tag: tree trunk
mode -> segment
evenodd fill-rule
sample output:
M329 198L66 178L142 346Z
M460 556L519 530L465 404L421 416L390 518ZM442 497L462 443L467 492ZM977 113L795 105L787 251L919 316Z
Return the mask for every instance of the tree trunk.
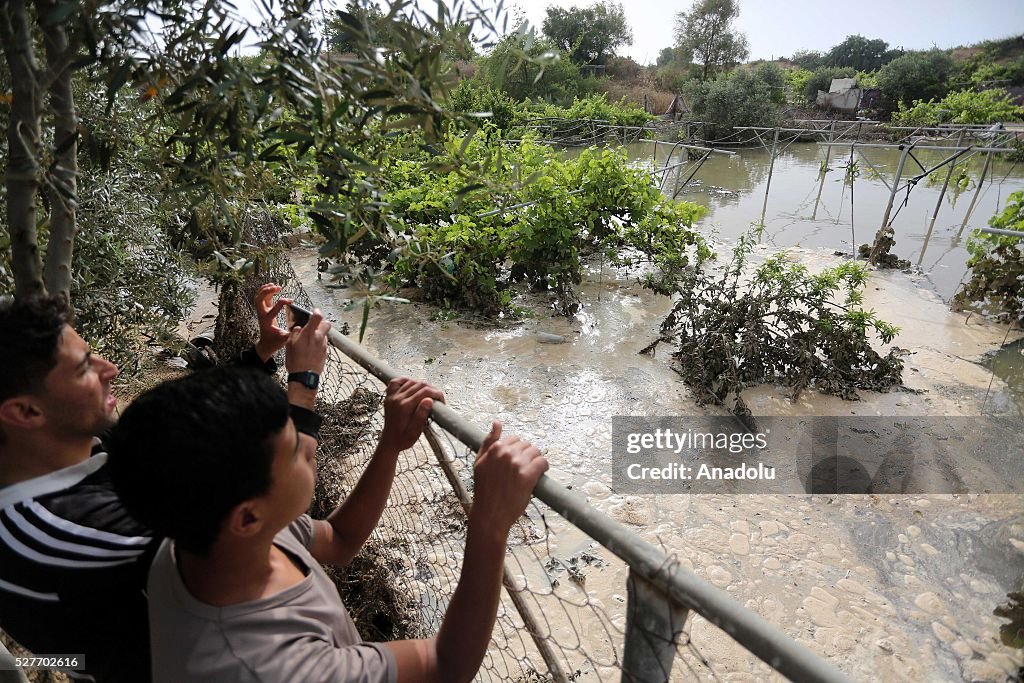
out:
M70 301L71 268L74 242L77 231L76 215L77 197L77 155L78 123L72 92L71 52L67 35L63 24L47 25L45 19L56 6L55 0L36 0L36 9L42 27L46 56L50 103L54 116L54 162L50 170L47 194L50 205L50 231L44 270L45 286L51 295L61 293Z
M7 134L8 138L9 159L5 183L7 192L7 217L11 240L12 262L16 297L25 299L46 294L42 273L42 265L38 246L36 224L36 206L38 187L38 163L40 116L39 72L34 57L27 11L24 0L10 0L0 3L0 38L11 76L13 98Z

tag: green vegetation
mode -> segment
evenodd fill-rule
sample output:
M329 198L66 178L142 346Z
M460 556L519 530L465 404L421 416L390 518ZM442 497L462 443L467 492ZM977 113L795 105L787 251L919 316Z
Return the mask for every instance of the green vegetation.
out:
M1004 88L980 91L963 90L950 93L940 100L914 101L913 106L907 107L901 102L897 111L893 116L893 122L909 125L965 124L987 124L991 123L1024 120L1024 108L1014 105L1009 94Z
M988 234L975 230L968 241L967 248L970 255L968 266L971 270L971 278L955 296L954 307L961 309L971 307L979 308L999 321L1024 323L1024 238ZM990 227L1000 229L1024 232L1024 192L1014 192L1008 199L1004 210L989 220Z
M547 7L542 29L545 36L576 64L605 64L620 46L630 44L634 38L627 23L622 5L613 2L597 1L592 6L583 8L573 7L567 9L551 5Z
M935 49L925 52L909 52L895 59L882 68L878 74L878 82L891 109L895 109L899 102L910 102L943 97L948 91L950 78L954 70L954 60L944 51Z
M416 285L427 299L447 308L468 309L491 315L513 312L513 284L522 282L535 290L555 292L559 309L572 312L577 301L572 287L582 279L582 257L593 252L635 250L619 259L623 262L649 261L656 268L651 282L663 280L709 255L700 237L690 229L705 209L685 202L672 203L665 200L644 171L627 166L624 154L610 150L585 149L576 160L562 160L551 148L527 139L510 148L483 136L464 138L451 135L434 155L428 171L418 159L397 159L387 165L387 203L398 220L393 224L403 247L389 256L386 249L368 257L373 268L390 268L388 278L394 286ZM468 183L460 173L449 170L459 156L486 169L489 184Z
M857 71L871 72L879 69L904 53L902 49L889 49L888 43L880 39L868 39L859 35L850 35L842 42L831 49L822 59L825 65L833 67L850 67Z
M518 138L524 135L530 124L547 119L566 119L565 128L574 132L577 136L588 137L599 131L598 126L614 126L641 127L655 118L637 105L624 99L617 103L610 103L604 93L580 99L575 97L569 106L529 101L517 102L502 91L496 90L476 79L461 82L448 97L447 105L452 111L473 115L491 123L508 138ZM574 122L589 122L582 125Z
M514 33L501 39L487 57L481 58L477 73L484 83L494 89L501 90L517 101L532 99L564 104L572 101L574 97L590 94L594 86L592 79L587 79L582 76L578 65L574 63L550 41L533 39L532 34Z
M268 254L242 237L245 219L272 203L293 223L311 221L339 254L369 235L388 236L390 218L380 202L379 163L395 130L418 128L426 141L441 137L451 118L433 97L454 85L453 55L465 54L471 27L494 31L489 15L439 8L437 18L422 14L408 3L394 2L382 13L336 13L348 53L326 53L317 35L318 18L306 0L284 0L261 25L242 25L232 5L224 3L157 2L61 3L42 17L27 3L0 3L0 121L8 130L9 146L0 147L0 166L4 170L6 227L0 251L0 278L5 289L25 298L49 292L73 294L84 332L100 336L89 341L135 345L138 336L156 339L180 317L187 294L175 254L178 247L205 261L208 276L229 283L264 266ZM237 45L258 34L262 51L258 56L236 57ZM160 40L139 29L140 21L166 28Z
M851 262L813 274L804 266L792 263L780 252L752 270L748 263L757 238L750 232L734 248L731 260L716 274L705 263L683 273L676 286L677 303L662 325L662 337L646 350L652 350L661 342L672 344L679 373L701 403L722 404L732 396L731 412L745 417L750 414L740 394L744 388L759 384L780 384L791 388L794 399L808 388L854 400L859 389L885 390L900 383L903 364L895 347L883 356L872 348L868 334L875 335L889 345L899 330L878 318L874 312L861 308L867 273L865 265Z
M645 112L637 105L624 100L617 103L609 103L605 94L601 94L582 99L574 99L571 105L567 107L539 104L527 107L518 120L519 124L540 118L562 118L576 121L580 120L601 121L613 126L640 127L656 118Z
M712 80L704 81L693 80L687 84L684 91L694 119L715 123L708 126L708 136L713 139L722 139L733 136L733 126L774 126L780 121L781 114L776 98L783 94L781 89L773 89L770 82L748 69L738 69L728 74L722 74Z
M680 12L676 19L676 29L677 45L698 64L702 65L701 78L707 80L716 70L731 68L746 58L749 53L748 44L745 35L735 30L731 24L739 14L739 4L734 0L700 0L687 12Z

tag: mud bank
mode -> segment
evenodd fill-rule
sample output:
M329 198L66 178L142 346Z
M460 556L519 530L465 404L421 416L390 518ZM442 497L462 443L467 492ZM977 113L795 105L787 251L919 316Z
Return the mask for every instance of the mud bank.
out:
M721 414L720 409L697 407L662 352L652 358L636 354L651 341L671 302L596 268L581 288L582 310L574 321L550 315L538 298L536 317L503 329L431 321L435 308L425 305L383 305L372 313L364 344L391 365L444 387L449 404L483 428L495 416L546 450L555 479L585 492L593 504L822 655L859 680L1008 680L1022 663L1020 652L1002 646L993 610L1024 577L1024 497L1004 495L811 496L807 495L698 495L623 496L610 489L611 416ZM744 393L755 415L1006 415L1020 418L1021 411L1003 382L977 362L1004 340L1007 331L950 311L939 298L902 273L875 272L865 292L866 305L903 329L895 344L909 350L903 382L912 392L866 393L855 403L807 392L794 404L781 389L763 388ZM683 653L691 672L676 668L680 677L717 675L724 680L761 680L768 669L699 616L690 625L692 654ZM610 565L588 568L585 586L565 582L558 590L598 603L621 628L627 570L605 551L598 552ZM317 276L314 252L293 251L292 262L311 299L337 322L358 330L360 311L344 311L345 291L325 288ZM565 559L589 547L589 539L551 519L555 530L550 554ZM791 256L814 267L836 260L825 252L794 248Z

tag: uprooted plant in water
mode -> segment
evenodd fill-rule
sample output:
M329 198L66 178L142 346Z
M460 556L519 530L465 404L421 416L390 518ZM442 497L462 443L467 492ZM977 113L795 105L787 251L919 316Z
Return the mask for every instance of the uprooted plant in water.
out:
M751 414L740 394L745 387L766 383L790 386L794 400L806 388L856 401L858 389L885 390L901 383L903 363L895 346L883 357L870 344L869 333L873 331L887 345L894 339L899 330L862 306L867 270L862 264L847 262L815 274L802 265L790 263L783 252L774 255L755 268L747 267L757 238L754 232L745 234L734 249L731 260L717 273L702 264L682 274L676 285L677 302L661 327L662 337L642 351L651 352L661 341L675 344L676 369L701 403L723 404L733 396L732 411L739 416Z
M967 264L971 271L971 277L954 297L953 306L958 310L969 307L978 307L999 321L1024 325L1024 237L993 235L974 230L966 245L970 256ZM1015 192L1008 198L1005 210L989 219L989 226L999 229L1024 232L1024 192Z

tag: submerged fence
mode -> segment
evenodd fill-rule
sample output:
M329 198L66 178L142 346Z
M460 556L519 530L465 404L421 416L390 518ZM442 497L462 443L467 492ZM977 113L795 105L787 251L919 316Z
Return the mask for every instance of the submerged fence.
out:
M844 673L684 567L684 560L656 548L588 504L582 497L544 476L526 513L510 534L505 573L505 590L489 650L477 678L484 681L655 681L712 679L738 674L763 679L782 676L801 681L847 681ZM417 445L401 455L390 498L378 528L349 570L334 574L347 606L366 640L414 638L436 633L460 574L472 483L472 463L485 433L444 405L434 405L433 424ZM369 460L383 423L381 383L400 374L337 331L332 329L330 354L318 398L324 419L318 465L318 488L311 513L325 516L354 485ZM282 294L308 310L312 305L289 265L271 276L286 286ZM721 653L732 652L728 662Z

